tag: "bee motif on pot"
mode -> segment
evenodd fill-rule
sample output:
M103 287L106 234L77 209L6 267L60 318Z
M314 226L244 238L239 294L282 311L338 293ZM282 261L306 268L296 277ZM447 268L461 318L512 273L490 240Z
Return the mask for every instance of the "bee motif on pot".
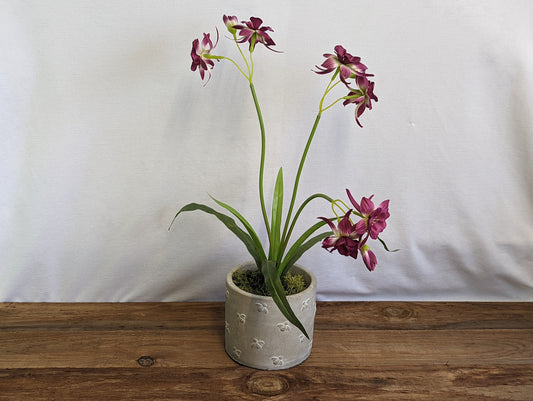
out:
M257 311L261 313L268 314L269 310L267 305L263 303L258 303L260 302L256 303Z
M242 351L236 347L233 347L233 355L237 358L239 358L241 354Z
M257 339L258 338L253 338L251 346L252 348L261 349L262 349L265 344L265 341Z
M285 332L290 331L290 326L288 322L286 321L282 323L279 323L276 325L281 332Z
M284 361L283 360L283 356L272 356L271 358L273 365L278 367L283 365Z
M237 316L240 324L244 325L246 322L246 314L242 313L237 313Z

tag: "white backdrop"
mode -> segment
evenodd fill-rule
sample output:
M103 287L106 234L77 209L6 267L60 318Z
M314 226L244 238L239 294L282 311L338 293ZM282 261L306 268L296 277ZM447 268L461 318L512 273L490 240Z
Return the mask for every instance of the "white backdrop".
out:
M211 81L204 87L197 72L190 72L191 40L218 27L222 35L216 53L237 56L222 23L222 14L261 17L271 28L280 54L257 48L255 83L268 130L266 188L269 197L277 169L283 164L286 182L290 184L328 78L311 72L338 43L362 59L374 75L379 102L362 116L362 130L354 123L353 108L339 105L324 114L302 178L299 200L316 191L343 198L346 187L358 198L375 194L375 200L390 199L391 218L382 238L401 252L387 253L376 245L379 266L370 274L361 261L330 254L316 245L301 261L317 275L319 300L533 300L533 2L523 0L330 2L287 1L102 1L0 1L0 180L0 301L168 301L223 300L224 277L229 267L250 259L244 247L215 218L195 212L181 216L171 231L166 230L176 211L187 202L211 203L208 193L238 208L261 232L257 192L259 133L247 83L228 62L216 64ZM315 224L317 216L329 215L328 206L318 200L307 210L298 229Z

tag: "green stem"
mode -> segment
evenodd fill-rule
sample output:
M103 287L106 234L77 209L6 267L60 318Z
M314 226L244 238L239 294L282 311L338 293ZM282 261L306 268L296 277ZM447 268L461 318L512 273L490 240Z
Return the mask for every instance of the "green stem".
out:
M329 105L323 108L323 111L327 110L332 107L340 101L343 100L348 99L345 97L341 97L343 98L340 98L335 101Z
M240 67L233 59L223 56L206 55L205 58L211 59L222 60L227 60L231 62L246 79L249 80L249 77ZM248 64L245 58L245 62L247 66L247 67L249 71L249 67Z
M250 73L249 78L250 82L252 81L254 73L254 65L253 56L253 52L250 52Z
M333 84L339 73L339 69L337 69L337 70L332 77L321 99L319 104L319 108L320 112L322 112L331 107L331 105L325 108L323 106L324 101L326 97L329 93L332 90L341 82L340 80L336 82Z
M251 70L250 65L243 52L237 40L236 34L234 33L233 32L233 37L236 45L246 65L248 71L248 75L245 75L248 80L251 81L252 79L252 74ZM252 62L254 61L252 60L251 60Z
M307 155L315 134L317 128L319 124L322 113L324 111L323 104L326 97L329 93L340 81L334 83L339 73L339 69L337 69L330 81L319 103L319 110L302 155L297 173L295 179L291 201L285 223L282 239L282 243L286 245L289 241L290 236L298 215L295 216L294 220L291 224L290 222L297 194L300 179ZM279 252L281 256L284 252ZM288 228L290 224L291 229Z
M266 139L265 130L263 119L260 106L257 97L253 83L252 83L250 79L250 87L259 122L260 126L261 138L261 157L260 161L259 182L259 193L261 209L263 217L269 240L269 243L271 240L271 232L267 214L266 209L264 198L264 183L264 172Z
M303 169L307 155L315 133L320 121L322 111L319 110L313 126L300 161L299 167L296 175L290 204L285 223L282 239L283 243L288 242L289 236L287 236L289 225L297 194L300 179Z

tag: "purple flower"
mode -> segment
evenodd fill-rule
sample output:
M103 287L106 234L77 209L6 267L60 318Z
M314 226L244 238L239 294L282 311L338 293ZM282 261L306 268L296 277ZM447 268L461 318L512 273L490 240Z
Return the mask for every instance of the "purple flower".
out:
M350 256L356 259L359 247L358 236L353 225L351 223L349 217L351 213L350 209L336 227L332 221L324 217L318 217L329 225L334 235L323 240L322 247L326 249L330 252L337 250L341 255Z
M376 208L372 200L373 195L368 198L362 197L360 204L355 200L348 189L346 189L348 197L354 208L349 210L342 219L337 226L327 218L318 217L327 223L333 232L333 235L324 239L321 246L330 252L337 250L341 255L353 257L355 260L360 252L364 263L369 271L373 271L377 264L377 260L376 256L366 244L369 238L378 239L379 234L386 228L386 220L390 215L388 210L389 200L384 201ZM362 219L353 225L350 218L351 213L357 215Z
M255 17L251 17L249 21L243 21L242 24L232 25L232 28L238 30L241 37L237 42L240 43L249 42L249 50L253 51L256 43L261 43L270 50L275 51L269 47L276 45L267 32L273 32L273 29L267 26L260 27L263 22L260 18Z
M352 103L356 103L355 114L355 118L358 125L362 127L359 118L367 108L370 110L372 109L372 105L371 101L373 100L377 102L378 100L377 96L373 93L374 87L374 82L369 81L366 77L356 76L356 83L359 89L353 89L349 87L350 91L348 94L346 99L343 103L344 107L345 106Z
M204 33L203 39L200 43L199 39L195 39L192 44L191 56L192 60L191 70L195 72L198 68L202 79L202 81L207 73L210 79L211 75L210 70L214 67L214 63L213 59L209 58L210 53L218 42L219 37L217 29L217 41L213 44L210 37L209 33Z
M367 67L361 63L360 57L353 56L346 51L343 46L337 45L334 49L336 54L331 54L327 53L323 55L326 59L321 66L316 66L317 70L316 73L321 74L326 74L339 69L340 78L344 84L348 85L347 79L358 76L360 77L373 76L370 74L366 74Z
M366 266L369 271L374 271L377 264L377 259L375 255L369 248L366 244L363 244L360 248L362 258Z
M237 32L237 29L233 28L239 23L236 16L228 16L224 15L223 17L223 21L227 28L229 32L233 34Z
M356 202L348 189L346 190L350 201L356 210L362 215L363 219L356 223L354 227L357 234L362 235L366 233L373 239L378 239L379 234L387 227L386 220L390 215L388 208L389 204L389 200L382 201L376 209L372 200L373 195L369 198L363 197L360 204Z

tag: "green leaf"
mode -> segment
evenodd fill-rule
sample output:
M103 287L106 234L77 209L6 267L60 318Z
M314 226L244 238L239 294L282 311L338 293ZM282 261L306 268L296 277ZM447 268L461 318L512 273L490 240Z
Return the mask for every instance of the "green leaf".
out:
M273 260L277 260L278 255L280 247L281 239L281 224L282 218L283 196L283 177L282 168L280 168L277 177L274 190L273 201L272 205L271 228L271 234L269 254L269 259Z
M252 256L258 266L262 265L264 259L261 258L261 254L256 247L254 242L250 235L240 228L231 217L219 212L208 206L201 204L191 203L181 208L175 216L170 225L169 231L178 215L184 212L200 210L206 213L214 215L216 217L232 232L243 242L251 256Z
M320 193L316 193L308 197L301 205L298 209L289 228L289 220L286 221L282 239L282 244L279 253L281 257L284 253L290 239L293 230L300 215L303 210L309 202L317 198L322 198L326 200L330 203L334 202L332 198L324 194Z
M287 299L283 288L275 261L269 260L264 262L262 270L264 275L266 284L274 301L282 313L287 319L291 323L301 330L301 331L309 340L309 337L303 325L295 315Z
M389 250L386 244L382 239L378 237L377 239L380 241L386 251L391 252L396 252L400 250L401 249Z
M261 260L266 260L266 256L261 242L258 236L255 231L251 225L237 210L226 204L218 200L211 196L210 196L216 203L230 212L243 224L254 243L255 247L259 253Z
M280 275L285 274L296 261L306 252L317 243L321 241L332 234L332 231L328 231L320 234L308 240L307 239L317 230L327 223L322 221L317 223L310 228L299 237L289 250L286 255L279 267Z

